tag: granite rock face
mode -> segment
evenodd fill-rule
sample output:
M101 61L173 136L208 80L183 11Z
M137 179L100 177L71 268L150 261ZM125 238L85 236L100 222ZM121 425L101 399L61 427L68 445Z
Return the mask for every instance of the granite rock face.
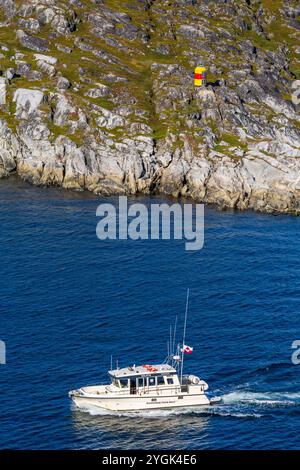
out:
M186 196L225 208L252 209L267 212L283 212L300 213L300 52L299 3L295 0L225 0L132 0L128 2L117 2L113 0L27 1L0 0L0 177L7 177L13 171L34 184L61 186L68 189L93 191L99 195L149 193L159 192L177 197ZM193 69L202 62L207 66L208 77L206 88L195 88L193 80Z

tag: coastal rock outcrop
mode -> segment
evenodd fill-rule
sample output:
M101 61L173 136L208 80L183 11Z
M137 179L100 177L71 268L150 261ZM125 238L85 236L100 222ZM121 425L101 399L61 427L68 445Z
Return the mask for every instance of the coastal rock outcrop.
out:
M268 212L283 212L300 213L300 118L299 114L300 52L299 46L300 32L297 18L299 10L296 0L258 1L175 0L171 3L164 0L133 0L123 5L111 0L96 1L28 0L24 3L11 0L0 0L0 177L7 177L12 171L34 184L55 185L74 190L90 190L100 195L148 193L159 192L177 197L189 197L225 208L252 209ZM205 63L208 71L206 88L195 88L193 80L193 69L200 63Z
M4 77L0 77L0 106L2 106L6 104L6 79Z
M15 116L19 119L29 119L32 115L34 113L38 110L39 105L43 102L43 92L39 90L30 89L26 89L18 88L14 94L13 100L16 104L16 111Z

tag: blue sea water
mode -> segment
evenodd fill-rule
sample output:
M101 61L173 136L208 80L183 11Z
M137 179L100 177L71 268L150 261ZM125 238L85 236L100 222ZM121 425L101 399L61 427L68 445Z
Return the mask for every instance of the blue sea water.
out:
M250 212L221 212L206 206L205 243L202 251L186 252L183 241L99 241L95 236L96 221L95 210L101 199L91 194L32 187L15 179L0 181L0 212L1 228L0 339L7 343L7 365L0 365L0 449L110 449L296 449L300 447L300 367L291 363L292 342L300 338L299 316L300 304L300 218L257 214ZM223 404L192 411L158 411L136 415L99 413L92 409L85 412L75 410L68 397L68 390L82 386L105 381L112 353L122 366L134 363L154 363L165 358L169 326L178 313L182 324L187 286L192 290L186 342L194 347L194 352L186 360L186 371L199 375L210 384L210 394L223 396ZM147 205L164 199L138 198Z

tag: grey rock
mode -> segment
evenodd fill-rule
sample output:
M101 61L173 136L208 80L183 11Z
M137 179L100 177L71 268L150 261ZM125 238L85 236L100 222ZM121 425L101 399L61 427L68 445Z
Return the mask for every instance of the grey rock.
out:
M14 68L9 68L7 69L6 69L3 75L5 75L3 76L9 80L13 80L11 79L15 78L16 74L16 69Z
M106 97L110 95L111 94L109 88L106 86L102 84L96 84L97 86L97 88L93 88L87 91L86 96L93 98Z
M28 75L28 77L27 77L29 81L41 81L43 77L43 75L41 71L33 70L31 70Z
M43 100L44 94L39 90L30 89L26 89L18 88L14 94L13 100L16 104L16 116L20 119L28 119L31 115L36 113L39 107Z
M6 96L7 90L6 79L4 77L0 77L0 106L2 106L6 104Z
M21 30L17 30L17 37L21 44L25 47L32 50L40 52L46 52L48 49L48 42L44 39L30 35Z
M23 19L25 18L20 18L18 21L18 25L19 27L31 32L36 33L38 33L40 30L40 24L37 19L33 18Z
M16 74L20 76L29 78L31 71L32 67L31 64L27 63L26 61L16 60Z
M56 93L52 100L54 111L53 116L53 120L54 124L58 126L62 126L68 123L70 114L72 114L76 113L76 109L73 105L64 94L62 94Z
M125 122L123 118L119 115L115 113L103 108L99 108L99 112L100 110L102 115L96 118L96 122L99 127L104 127L108 129L108 130L112 130L118 127L124 126Z
M15 2L14 0L0 0L0 7L4 12L5 16L10 19L11 18L14 16L16 11Z
M60 90L66 90L70 88L71 86L71 85L70 81L66 78L62 76L59 76L57 82L57 88Z
M60 45L62 44L57 44L56 46L59 51L69 54L72 53L72 48L66 46Z

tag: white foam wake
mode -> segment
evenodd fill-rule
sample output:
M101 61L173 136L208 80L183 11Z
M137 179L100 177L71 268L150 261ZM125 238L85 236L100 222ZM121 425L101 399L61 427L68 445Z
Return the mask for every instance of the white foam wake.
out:
M277 406L296 405L300 404L300 393L284 392L261 392L239 391L233 391L222 396L223 403L228 405L231 404L240 404L238 403L257 405Z

